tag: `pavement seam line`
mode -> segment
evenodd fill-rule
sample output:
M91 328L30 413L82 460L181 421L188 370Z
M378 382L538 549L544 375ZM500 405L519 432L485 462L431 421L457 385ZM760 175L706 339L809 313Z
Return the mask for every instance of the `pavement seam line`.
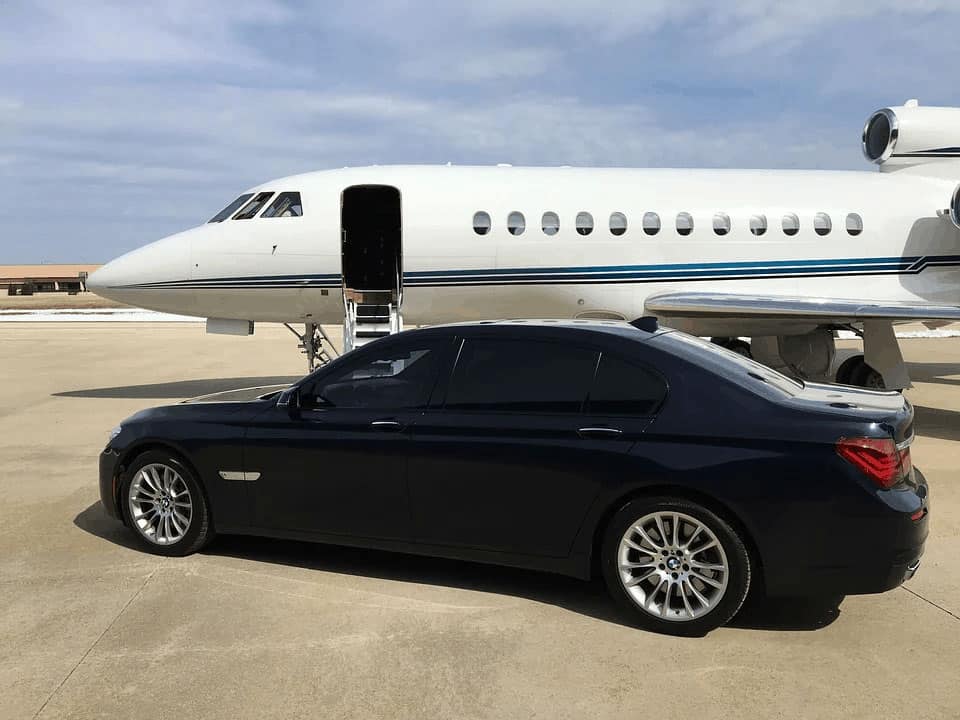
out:
M96 646L110 630L121 616L142 593L146 586L160 567L158 565L150 572L136 592L132 595L106 627L83 654L74 666L47 698L33 716L33 720L38 718L52 699L57 695Z
M904 590L927 603L949 615L955 620L960 621L960 616L938 604L930 600L916 592L904 586L900 587Z

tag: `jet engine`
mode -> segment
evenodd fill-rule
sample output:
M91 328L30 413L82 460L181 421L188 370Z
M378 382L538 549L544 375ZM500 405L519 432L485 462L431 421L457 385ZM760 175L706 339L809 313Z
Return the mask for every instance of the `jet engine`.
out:
M903 106L883 108L873 113L866 122L862 136L862 147L865 157L870 161L880 165L882 170L894 170L900 167L926 162L947 159L960 160L960 108L944 107L921 107L916 100L909 100Z

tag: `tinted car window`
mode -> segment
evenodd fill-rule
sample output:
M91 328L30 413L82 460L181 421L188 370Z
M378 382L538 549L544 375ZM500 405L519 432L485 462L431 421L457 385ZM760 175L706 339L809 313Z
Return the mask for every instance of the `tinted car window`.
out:
M663 380L653 372L605 352L601 358L596 377L589 394L588 413L600 415L649 415L655 413L666 395L666 386Z
M426 406L437 379L442 355L442 345L433 344L396 349L372 359L348 366L339 372L320 380L310 389L303 392L301 401L305 407L326 408L417 408Z
M791 396L798 395L804 384L753 360L697 337L677 332L668 332L657 337L658 342L668 345L675 345L687 350L684 354L687 358L698 365L731 379L735 379L749 386L759 383Z
M594 373L598 353L593 350L558 343L516 340L467 339L464 344L447 393L446 405L447 409L539 413L580 413Z

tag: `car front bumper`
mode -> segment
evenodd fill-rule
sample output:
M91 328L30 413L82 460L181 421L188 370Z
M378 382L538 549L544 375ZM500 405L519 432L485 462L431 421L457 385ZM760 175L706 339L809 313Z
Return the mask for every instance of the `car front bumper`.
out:
M121 457L118 451L108 446L100 455L99 464L99 484L101 504L108 515L122 521L123 519L117 500L118 498L121 480L120 474L122 470L120 463Z

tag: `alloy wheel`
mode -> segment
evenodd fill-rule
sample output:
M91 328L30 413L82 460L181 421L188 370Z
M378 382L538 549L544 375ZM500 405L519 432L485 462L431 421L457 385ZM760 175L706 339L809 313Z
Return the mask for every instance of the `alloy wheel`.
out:
M188 486L179 472L168 465L160 463L151 463L140 468L131 481L128 496L128 505L131 522L146 540L157 545L171 545L180 541L185 537L190 528L193 517L193 502Z
M661 620L681 622L694 620L707 614L719 604L726 592L730 573L726 552L714 532L700 520L684 513L664 511L645 515L629 526L620 540L617 557L619 578L625 590L640 609Z

